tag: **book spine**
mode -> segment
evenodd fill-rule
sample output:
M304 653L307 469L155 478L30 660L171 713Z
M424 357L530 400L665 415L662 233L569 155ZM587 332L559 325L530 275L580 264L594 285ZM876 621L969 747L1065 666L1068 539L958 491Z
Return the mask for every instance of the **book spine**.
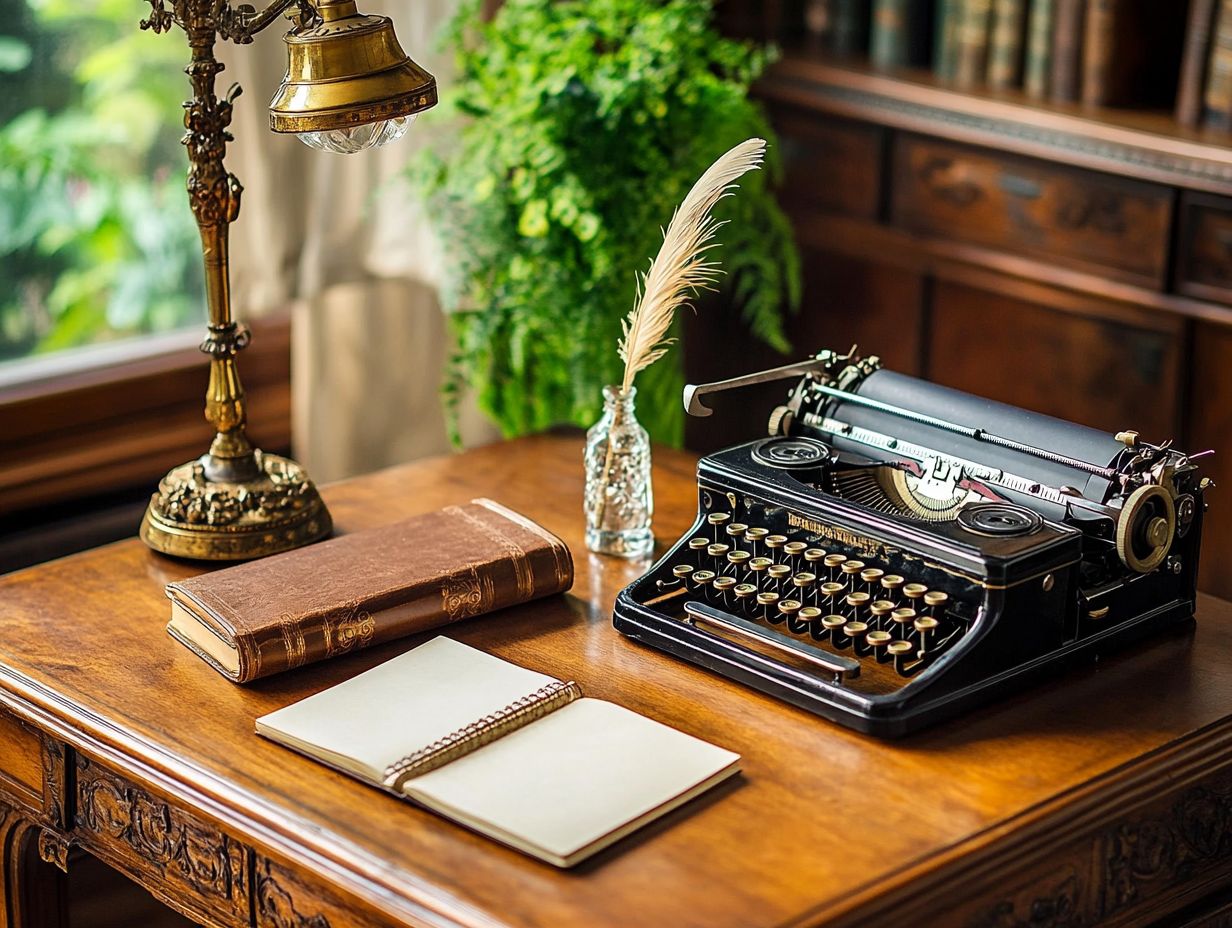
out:
M1115 90L1113 73L1116 41L1119 0L1088 0L1084 30L1082 61L1081 102L1090 105L1107 105L1114 102Z
M439 768L539 719L583 696L578 683L554 681L536 691L398 760L383 771L382 786L400 793L408 780Z
M988 68L988 83L991 88L1004 89L1019 86L1021 76L1026 0L996 0L993 11Z
M872 28L870 43L870 60L875 67L894 68L906 66L909 62L909 46L908 23L911 0L874 0Z
M973 86L984 82L987 73L988 47L991 19L992 0L962 0L961 13L955 35L955 81L964 86Z
M1049 91L1049 78L1051 66L1053 23L1055 0L1032 0L1029 21L1027 46L1024 70L1024 89L1029 96L1038 99L1047 98Z
M936 12L936 27L934 45L935 50L933 67L935 75L944 80L951 80L955 77L956 63L956 33L961 12L961 0L939 0Z
M870 19L868 0L835 0L833 33L831 42L833 52L841 56L862 54L867 48Z
M1211 46L1208 81L1204 97L1204 122L1212 127L1225 129L1232 128L1232 0L1221 0L1215 34Z
M807 0L803 14L805 30L810 42L823 47L830 45L833 40L835 26L836 6L836 0Z
M1203 93L1207 74L1207 66L1215 16L1219 5L1215 0L1191 0L1192 4L1187 28L1177 96L1176 118L1182 125L1193 126L1198 124L1201 117Z
M1082 74L1081 59L1083 44L1082 36L1085 18L1085 0L1056 0L1050 80L1052 99L1062 102L1071 102L1078 99Z

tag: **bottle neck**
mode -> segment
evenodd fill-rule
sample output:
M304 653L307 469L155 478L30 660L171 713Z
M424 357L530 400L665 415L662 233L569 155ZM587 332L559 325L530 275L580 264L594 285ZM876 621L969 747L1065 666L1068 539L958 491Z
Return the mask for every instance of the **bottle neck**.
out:
M631 387L628 393L621 393L619 386L610 386L603 388L604 408L606 413L616 416L633 416L635 412L636 387Z

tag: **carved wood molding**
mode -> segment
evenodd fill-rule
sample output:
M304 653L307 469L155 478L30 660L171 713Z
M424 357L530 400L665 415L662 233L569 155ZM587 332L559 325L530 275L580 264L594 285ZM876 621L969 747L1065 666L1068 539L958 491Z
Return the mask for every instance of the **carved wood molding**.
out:
M292 873L265 858L260 858L256 864L254 897L255 923L258 928L330 928L330 923L324 915L317 913L306 914L297 907L295 896L303 898L312 898L312 893L304 891Z
M45 733L40 733L41 747L41 763L43 782L43 804L45 818L56 828L63 830L69 828L73 815L71 808L72 798L72 791L69 785L69 777L72 767L69 757L70 748Z
M102 766L79 755L76 765L76 807L74 840L134 878L170 906L195 919L226 924L247 924L249 920L249 877L252 852L245 844Z

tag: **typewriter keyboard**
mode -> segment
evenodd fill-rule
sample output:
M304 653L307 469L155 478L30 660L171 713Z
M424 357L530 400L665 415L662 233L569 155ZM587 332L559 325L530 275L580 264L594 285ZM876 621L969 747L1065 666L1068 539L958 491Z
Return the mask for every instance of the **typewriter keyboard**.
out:
M898 688L948 650L969 630L974 612L971 600L979 591L974 584L922 565L899 556L871 557L867 550L840 550L815 534L778 534L765 527L735 522L728 513L709 513L699 533L680 545L655 584L658 594L647 605L683 608L683 619L711 630L768 643L830 669L840 681L863 691L882 692Z

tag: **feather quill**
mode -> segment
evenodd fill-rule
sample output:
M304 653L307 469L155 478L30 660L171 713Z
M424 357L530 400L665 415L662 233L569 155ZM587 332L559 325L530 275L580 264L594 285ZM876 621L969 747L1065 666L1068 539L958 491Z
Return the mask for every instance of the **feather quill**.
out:
M668 337L676 311L700 290L712 288L722 272L717 262L706 260L706 253L717 246L713 236L724 223L714 219L711 213L716 204L735 189L737 180L748 171L761 167L767 142L757 137L739 144L717 159L698 180L675 212L664 234L663 244L647 272L639 275L638 294L634 307L622 324L623 336L619 342L619 356L625 363L621 392L627 394L637 373L662 357L675 339Z

